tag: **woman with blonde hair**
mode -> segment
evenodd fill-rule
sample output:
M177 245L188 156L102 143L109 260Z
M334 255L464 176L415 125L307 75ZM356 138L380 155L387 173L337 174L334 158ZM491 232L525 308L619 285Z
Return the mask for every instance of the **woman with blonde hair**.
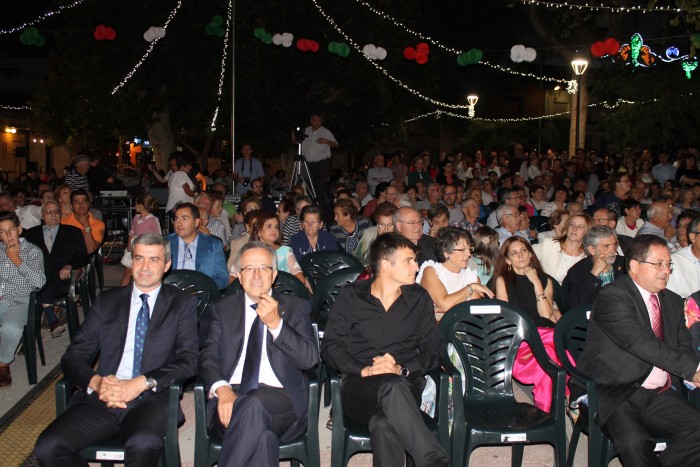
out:
M553 277L561 284L570 268L579 261L585 258L586 254L583 247L583 239L588 230L592 227L592 220L588 214L581 212L573 213L569 218L568 225L566 232L561 236L554 238L545 238L533 247L545 273Z

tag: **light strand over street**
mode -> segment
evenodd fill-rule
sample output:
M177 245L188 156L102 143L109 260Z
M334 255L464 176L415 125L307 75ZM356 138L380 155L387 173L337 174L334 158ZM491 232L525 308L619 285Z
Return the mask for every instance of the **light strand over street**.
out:
M681 8L678 8L667 6L654 7L650 9L644 6L637 6L621 7L609 6L602 3L598 4L591 3L581 4L565 2L555 2L536 0L519 0L522 4L543 6L551 8L558 8L585 10L590 10L594 11L603 10L615 13L642 12L642 13L655 12L674 12L679 13L685 11Z
M217 100L213 117L211 122L210 129L212 132L216 130L216 121L217 121L220 108L221 98L223 91L224 80L228 53L227 52L229 41L229 37L232 25L233 5L233 0L228 0L227 12L226 29L223 40L222 55L217 93Z
M148 48L145 53L132 69L121 81L112 91L111 94L113 95L128 82L131 78L145 61L150 54L153 50L155 46L162 37L156 37L150 44ZM174 18L182 4L182 0L178 0L177 4L173 10L172 10L164 24L162 29L167 30L169 24L173 18Z
M28 27L34 26L42 21L51 17L59 14L66 10L82 4L86 0L77 0L72 3L58 7L56 10L49 11L39 16L33 20L24 23L18 26L8 29L0 29L0 35L9 34L13 33L18 32Z

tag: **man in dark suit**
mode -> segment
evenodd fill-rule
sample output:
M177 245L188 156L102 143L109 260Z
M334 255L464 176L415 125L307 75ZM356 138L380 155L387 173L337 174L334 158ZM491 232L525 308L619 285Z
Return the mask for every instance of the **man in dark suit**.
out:
M89 258L82 231L74 226L61 224L61 208L58 202L49 199L41 208L43 224L24 231L24 235L27 240L40 248L43 252L46 278L46 284L37 295L37 307L42 307L47 318L50 331L52 337L59 337L65 329L65 323L60 322L55 314L53 304L55 300L64 296L68 293L72 270L84 267L89 262Z
M42 465L62 466L87 465L78 453L86 446L115 438L125 438L125 465L157 466L166 432L168 388L173 382L185 380L195 375L199 347L196 302L192 296L162 282L163 275L170 265L169 241L157 234L145 234L135 239L132 250L133 285L109 290L99 296L60 362L66 377L77 384L78 388L66 410L40 435L34 451ZM93 359L99 351L99 365L96 372Z
M272 293L272 286L277 273L276 253L272 247L260 242L250 242L242 247L236 261L236 268L244 293L228 296L211 304L205 317L202 350L199 361L199 376L205 383L210 398L207 406L209 425L223 437L219 466L278 466L280 441L288 441L302 434L307 426L308 383L304 372L318 363L318 348L310 323L310 302L290 296Z
M685 325L682 298L665 288L671 271L671 257L665 239L652 235L642 235L635 238L626 257L628 273L600 291L593 307L584 351L577 367L596 382L598 393L599 405L595 420L610 437L625 466L680 465L700 465L700 412L680 394L684 381L700 388L699 358L694 353L691 337ZM672 439L667 448L656 457L654 451L656 436Z
M193 203L182 203L175 207L174 226L175 232L168 236L171 248L173 261L172 270L186 269L199 271L212 278L221 291L227 287L229 276L226 265L222 241L216 237L200 233L198 229L200 223L199 210Z
M595 226L586 233L583 240L583 244L587 257L570 268L563 282L563 288L567 292L569 304L572 308L593 303L599 291L625 273L624 257L617 255L618 241L614 230L607 226Z

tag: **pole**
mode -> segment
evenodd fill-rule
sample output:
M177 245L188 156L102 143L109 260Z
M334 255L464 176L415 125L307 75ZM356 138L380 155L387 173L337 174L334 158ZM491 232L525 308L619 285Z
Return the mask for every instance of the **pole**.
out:
M232 5L230 30L231 36L231 136L230 140L231 160L231 168L233 172L235 161L235 82L235 57L236 53L235 46L235 10L236 2L234 1ZM232 181L231 192L235 194L235 181Z
M578 81L577 104L576 109L575 142L574 153L577 153L579 146L580 117L580 107L581 89L581 85L582 77L583 73L578 75Z

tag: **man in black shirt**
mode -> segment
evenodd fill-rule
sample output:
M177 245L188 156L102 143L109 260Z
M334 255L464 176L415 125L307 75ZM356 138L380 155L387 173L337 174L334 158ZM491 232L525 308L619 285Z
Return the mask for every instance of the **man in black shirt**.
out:
M417 465L448 465L448 455L425 425L419 410L421 394L425 385L425 374L439 366L446 353L445 347L435 323L433 304L427 292L414 282L418 268L415 245L408 239L392 232L378 236L370 248L370 263L374 276L374 280L354 282L343 288L334 305L327 322L321 353L325 362L342 373L342 396L344 412L351 420L369 427L375 465L390 466L403 466L405 450L411 455Z

